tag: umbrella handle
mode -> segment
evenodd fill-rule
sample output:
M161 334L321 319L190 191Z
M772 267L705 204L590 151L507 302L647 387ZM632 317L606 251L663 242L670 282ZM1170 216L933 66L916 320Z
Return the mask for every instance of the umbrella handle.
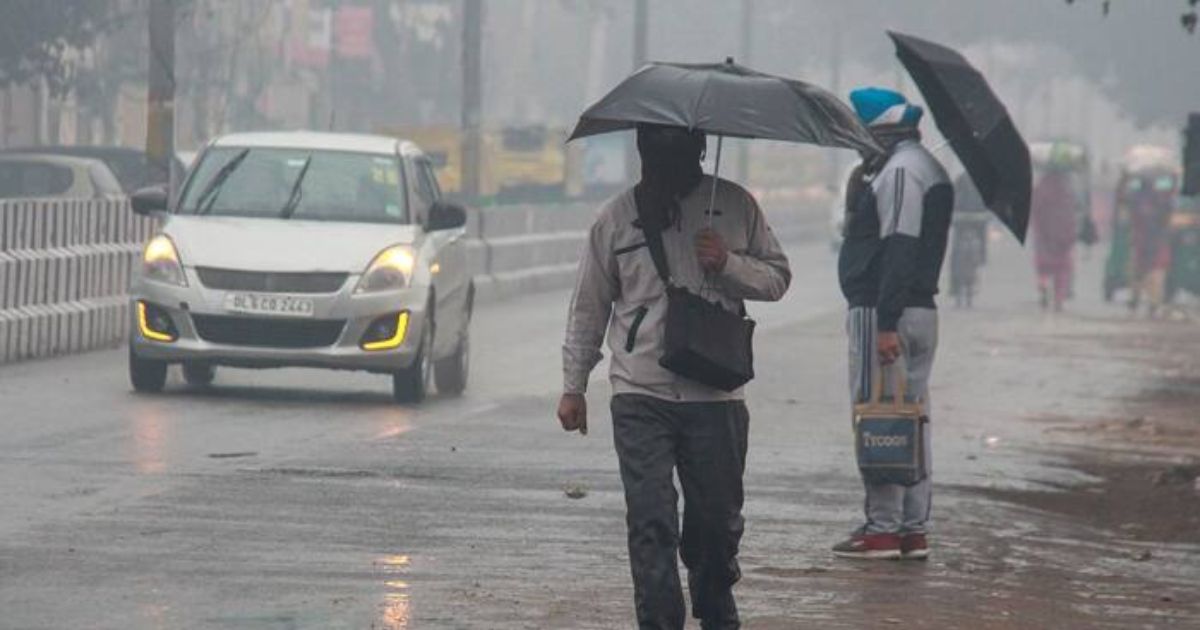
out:
M710 197L707 210L706 227L711 228L713 224L714 210L723 141L723 136L718 136L717 145L712 184L710 190ZM712 283L711 273L705 272L703 281L700 290L701 296L705 295L706 291L710 289L716 290Z
M711 228L713 223L715 200L717 189L719 171L721 160L723 140L723 136L718 136L717 147L713 176L707 213L707 226Z

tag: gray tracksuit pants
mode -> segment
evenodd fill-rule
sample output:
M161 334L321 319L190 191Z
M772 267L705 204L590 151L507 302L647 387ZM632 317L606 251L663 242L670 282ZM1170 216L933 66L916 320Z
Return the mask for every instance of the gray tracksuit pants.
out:
M678 570L677 552L687 567L693 617L701 619L704 630L733 630L740 627L732 588L741 576L736 556L743 531L743 477L747 447L749 417L744 401L696 402L674 402L637 394L618 394L611 399L614 437L626 499L629 555L635 591L636 613L640 630L683 630L686 614ZM673 472L678 474L684 497L684 511L681 537Z
M865 482L865 523L862 529L865 533L925 533L930 512L932 492L931 475L931 423L925 424L924 439L926 475L922 481L912 486L893 484L873 484ZM934 308L906 308L897 325L903 348L903 357L896 365L906 370L908 398L918 398L924 405L925 415L930 415L929 381L938 341L938 315ZM872 379L880 377L876 340L876 314L874 308L854 307L849 310L846 327L849 341L849 382L852 403L866 401L870 396ZM883 394L888 396L894 386L891 378L885 378Z

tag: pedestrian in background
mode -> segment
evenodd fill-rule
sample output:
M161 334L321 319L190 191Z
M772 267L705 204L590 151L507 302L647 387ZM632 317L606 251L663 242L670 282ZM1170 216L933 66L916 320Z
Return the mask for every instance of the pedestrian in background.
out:
M648 248L647 230L658 230L673 284L717 301L730 312L742 312L744 300L777 300L785 293L791 278L788 262L753 197L735 183L716 181L715 217L706 216L713 180L700 170L706 142L702 133L681 128L641 125L636 133L643 174L639 183L605 203L589 233L572 300L563 351L564 388L557 413L564 430L587 433L588 417L585 396L589 374L601 357L601 343L608 337L614 438L627 505L628 543L639 629L683 629L686 613L678 571L677 552L686 566L693 614L705 630L740 627L732 587L741 577L736 555L743 530L743 475L746 460L749 418L741 388L726 392L677 375L661 366L667 303L666 288ZM678 474L684 497L682 536L679 523L674 473Z
M918 125L924 111L893 90L866 87L850 94L854 109L885 150L883 155L869 157L852 173L849 185L846 234L839 256L839 281L849 307L846 327L849 339L849 375L852 403L865 403L873 389L874 378L883 378L881 367L899 362L909 393L929 410L928 384L938 341L938 318L934 299L946 250L955 194L943 166L922 146ZM876 481L864 472L865 522L832 550L840 557L880 559L924 559L928 554L927 527L931 503L929 422L923 417L924 429L914 448L925 450L918 470L913 471L916 482L909 485Z
M1074 247L1079 234L1079 217L1085 213L1079 188L1069 164L1053 156L1033 188L1031 210L1031 224L1040 303L1043 309L1062 310L1064 302L1071 297L1074 263Z
M964 172L954 182L955 195L950 258L950 289L957 306L971 308L979 287L980 268L986 263L988 226L990 218L989 211L968 173Z

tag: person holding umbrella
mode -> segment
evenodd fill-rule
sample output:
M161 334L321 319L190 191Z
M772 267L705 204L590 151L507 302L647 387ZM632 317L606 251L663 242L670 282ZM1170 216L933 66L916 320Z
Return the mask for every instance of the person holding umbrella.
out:
M626 500L629 553L639 629L683 629L686 617L676 558L677 551L687 568L693 613L705 630L739 628L732 587L741 578L736 555L742 534L743 475L747 452L748 420L742 385L753 378L752 322L745 312L744 300L779 300L791 281L789 264L753 197L739 186L718 177L723 137L760 138L877 152L876 142L851 110L834 95L808 83L758 72L729 60L718 64L651 63L628 77L583 113L570 139L635 128L642 170L640 183L605 203L589 233L582 255L563 348L564 390L556 413L563 429L587 434L588 412L584 396L590 371L601 358L601 344L608 337L614 438ZM704 176L700 165L709 135L717 137L713 176ZM685 499L681 536L673 472L678 474Z
M667 307L664 282L656 270L646 231L658 231L672 281L737 312L743 300L779 300L792 278L788 262L752 195L736 184L704 175L700 163L706 146L704 133L680 127L642 124L637 127L637 145L642 165L641 182L605 203L590 231L580 264L564 344L564 391L557 411L560 422L567 431L587 432L588 416L585 395L589 373L601 357L600 346L607 333L611 355L613 433L626 495L629 550L639 628L679 629L684 627L685 611L676 560L677 550L687 568L693 615L708 629L739 627L732 587L741 578L736 557L744 523L741 515L749 417L740 388L729 392L678 376L660 365ZM685 504L680 538L673 472L678 471ZM709 221L710 194L715 194L716 217Z
M866 494L864 523L849 538L833 547L835 555L852 558L927 558L929 551L926 530L931 506L929 405L928 384L937 345L938 321L934 298L946 249L955 194L943 167L920 143L919 124L923 112L895 91L869 87L850 94L853 108L885 151L864 153L864 163L852 174L847 196L846 237L839 256L839 278L850 307L848 315L850 391L855 404L855 440ZM939 129L959 159L988 209L1023 243L1029 222L1032 172L1029 149L1004 106L981 73L958 52L933 41L890 31L898 57L924 98ZM889 365L902 361L892 372L890 403L882 399L884 376L875 364ZM865 423L905 429L882 440L862 430Z
M921 145L918 125L924 110L908 103L900 93L880 88L864 88L850 93L854 108L886 153L869 157L852 173L847 196L846 237L839 255L839 281L849 305L848 318L850 390L854 404L865 402L873 389L873 380L885 378L880 367L897 363L910 394L928 410L928 384L937 344L938 319L934 299L946 249L953 208L954 190L942 165ZM865 522L848 539L832 547L838 557L882 559L927 558L926 523L930 513L929 435L927 418L922 420L926 428L918 434L924 454L912 485L879 481L864 470ZM890 379L895 390L898 375Z

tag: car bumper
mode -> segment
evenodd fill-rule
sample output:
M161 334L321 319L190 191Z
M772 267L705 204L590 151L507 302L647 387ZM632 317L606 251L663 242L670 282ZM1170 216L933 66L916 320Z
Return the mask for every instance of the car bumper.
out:
M326 294L288 294L313 301L312 317L294 317L251 315L226 309L228 291L204 287L192 269L186 269L188 287L181 287L140 279L135 279L131 292L133 302L130 337L131 350L139 357L169 362L200 361L238 367L310 367L381 372L391 372L411 366L417 357L426 321L427 289L417 287L364 295L352 294L358 278L352 275L338 292ZM407 328L402 340L393 348L366 351L360 345L369 326L377 319L407 311ZM139 324L138 302L145 302L158 308L170 318L178 336L170 342L148 338ZM235 340L224 338L216 339L204 322L220 322L225 327L242 331ZM315 323L321 323L324 332L310 340L304 338ZM246 330L258 330L268 334L257 337ZM291 347L299 343L309 347Z

